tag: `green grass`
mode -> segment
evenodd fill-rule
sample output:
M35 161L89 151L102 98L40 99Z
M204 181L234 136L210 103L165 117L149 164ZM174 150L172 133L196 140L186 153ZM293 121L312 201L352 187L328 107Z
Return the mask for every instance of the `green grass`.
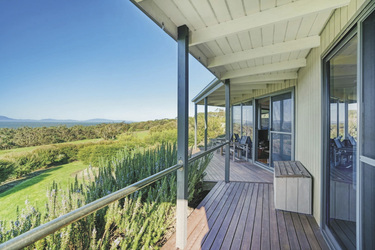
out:
M149 130L145 130L147 131L141 131L133 132L136 137L140 139L144 139L145 137L149 135Z
M8 154L24 152L30 152L36 149L42 147L47 146L49 145L40 145L42 146L37 146L18 148L6 150L0 150L0 159L4 157ZM97 142L103 139L86 139L88 140L83 140L70 142L55 144L49 144L52 145L56 145L73 144L77 144L93 142Z
M0 150L0 156L5 154L19 152L24 152L31 151L41 146L34 146L32 147L17 148L13 149L5 150Z
M87 168L87 166L81 162L75 162L64 165L62 165L52 168L41 174L25 181L10 189L3 193L0 193L0 220L15 220L16 216L16 208L18 205L21 212L25 205L25 201L28 200L32 206L39 208L43 211L45 203L47 200L47 189L51 186L53 181L57 182L61 188L66 189L74 180L76 173L81 171Z

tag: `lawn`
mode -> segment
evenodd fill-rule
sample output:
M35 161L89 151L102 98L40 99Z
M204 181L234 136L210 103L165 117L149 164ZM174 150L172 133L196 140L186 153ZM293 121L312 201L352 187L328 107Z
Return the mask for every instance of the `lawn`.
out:
M51 185L53 181L57 182L59 186L65 189L69 186L69 183L73 182L76 174L87 168L87 166L81 162L74 162L67 164L58 166L50 169L39 175L25 181L10 189L3 193L0 193L0 220L15 220L16 216L16 209L18 205L20 212L25 206L25 201L28 200L30 204L37 208L44 209L44 205L47 200L47 190Z
M37 146L18 148L6 150L0 150L0 159L6 155L9 154L13 153L26 152L30 152L39 147L43 147L47 145L40 145L42 146ZM78 144L92 142L97 142L103 139L88 139L86 140L82 140L70 142L55 144L49 144L52 145L56 145L73 144Z
M144 130L146 131L140 131L134 132L134 134L137 138L142 139L143 139L150 134L149 130Z

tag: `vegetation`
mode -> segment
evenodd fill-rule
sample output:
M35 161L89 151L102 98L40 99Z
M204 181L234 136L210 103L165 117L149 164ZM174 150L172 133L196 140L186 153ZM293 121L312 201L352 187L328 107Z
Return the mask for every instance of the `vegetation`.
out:
M31 133L36 133L32 136L28 135L19 139L19 141L28 141L28 138L36 138L36 144L43 142L43 140L37 138L48 138L48 134L54 131L59 134L53 138L64 138L58 135L67 134L70 128L76 134L77 131L86 131L84 135L91 134L87 131L99 129L106 137L116 134L116 140L112 139L108 140L100 140L94 139L49 145L10 149L0 151L0 183L9 180L16 179L36 170L68 163L79 160L88 165L97 166L102 159L107 160L111 159L116 153L126 147L129 150L139 147L146 147L163 143L177 143L177 121L173 119L160 120L128 124L119 123L115 124L95 125L90 127L78 126L67 128L63 126L44 128L27 128L14 129L17 133L25 135L27 131ZM224 133L224 112L210 112L208 119L208 138L214 138ZM197 136L198 142L203 142L204 136L204 113L198 114L198 127ZM194 143L194 118L190 118L189 125L189 144L191 147ZM126 128L130 131L141 130L138 132L125 132L118 134L121 130ZM13 131L8 129L0 129L0 136L2 131ZM148 131L144 131L147 127Z
M176 197L176 173L173 173L161 180L85 218L63 229L28 247L30 249L64 249L68 248L91 249L113 249L117 248L126 249L139 249L158 248L160 241L173 219ZM116 157L110 161L102 164L92 181L83 178L81 183L77 179L65 192L58 183L53 183L47 194L48 199L45 212L34 207L29 203L24 211L18 213L17 219L11 222L8 228L6 222L0 220L0 242L6 241L39 225L65 214L70 211L160 171L175 164L177 157L175 145L163 145L154 149L146 150L141 150L131 153L125 150L118 153ZM207 157L194 163L189 166L189 201L201 187L204 170L211 159Z
M349 110L348 113L348 134L357 139L358 134L357 127L357 111L355 110ZM333 122L331 120L330 133L330 138L336 138L337 136L337 121ZM339 131L338 136L344 137L345 135L345 125L343 121L340 121L339 124Z
M45 223L81 206L158 172L176 163L177 122L174 118L154 121L128 124L105 124L88 127L78 126L68 128L64 126L45 128L0 129L0 154L0 182L19 177L36 170L52 167L42 173L0 194L1 211L0 216L0 242L6 241L41 224ZM162 237L173 220L176 197L176 172L167 177L87 217L32 245L29 249L89 248L93 249L122 248L159 248ZM201 191L204 170L211 158L207 157L189 166L189 202ZM219 112L209 113L208 128L208 137L213 138L224 133L224 112ZM204 137L204 114L198 114L198 142L202 142ZM194 121L191 117L189 123L189 146L194 145ZM3 208L16 205L18 209L14 212ZM81 173L80 177L72 180L75 173ZM85 173L91 174L83 174L82 169L89 165ZM25 197L29 197L25 205ZM41 195L47 190L47 195ZM8 218L8 222L1 219Z
M128 132L144 131L154 127L162 127L176 119L164 119L159 120L131 123L130 124L124 123L115 123L101 124L89 126L77 125L70 127L63 126L47 127L39 127L33 128L29 127L13 128L0 128L0 150L35 146L77 141L89 139L97 139L101 138L105 140L116 139L118 135Z
M16 220L16 206L21 209L25 207L25 200L40 210L44 210L44 206L48 199L46 192L54 181L58 183L61 189L65 190L69 187L70 183L73 183L77 174L81 175L88 166L80 162L74 162L61 166L51 168L43 172L43 173L32 178L24 181L18 185L0 194L0 220L7 217L7 220Z

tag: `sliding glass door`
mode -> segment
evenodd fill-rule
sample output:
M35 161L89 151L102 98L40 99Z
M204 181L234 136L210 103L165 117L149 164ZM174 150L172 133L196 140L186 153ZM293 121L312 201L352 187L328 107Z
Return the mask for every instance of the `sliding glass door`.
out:
M357 132L358 114L357 89L357 56L358 40L356 34L350 34L337 48L326 63L326 67L328 72L329 110L329 138L327 148L329 149L327 167L329 191L327 203L329 209L327 216L327 225L334 234L339 242L348 249L355 249L356 243L356 176L357 172L356 161L358 136Z
M276 95L257 100L257 113L256 146L257 144L256 153L256 161L268 167L273 168L273 161L289 161L293 159L293 125L294 117L292 91L284 94Z
M291 93L286 93L286 94L275 96L271 98L272 102L272 108L271 106L272 114L271 139L272 150L271 151L271 167L273 167L273 161L290 161L292 158L292 129L293 121L292 98Z
M359 243L362 249L375 249L375 27L375 11L365 19L362 25L362 90L361 107L360 105L361 115L360 137L361 139L359 157L360 189L359 191L360 195L359 204L360 225L359 230L361 237Z
M257 115L256 138L256 145L257 145L255 153L255 157L256 161L264 165L269 166L270 157L269 150L269 136L270 114L270 97L268 97L256 101L257 107Z
M325 96L327 119L323 116L325 120L325 136L323 141L325 145L324 185L323 223L322 228L331 243L345 249L375 249L375 27L375 3L371 11L365 12L353 28L328 54L324 59L325 81Z

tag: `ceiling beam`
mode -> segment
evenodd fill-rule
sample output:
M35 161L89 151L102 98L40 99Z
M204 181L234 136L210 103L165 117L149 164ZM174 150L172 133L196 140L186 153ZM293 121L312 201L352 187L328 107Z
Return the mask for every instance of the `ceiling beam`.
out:
M291 72L287 73L278 73L262 75L254 75L242 77L234 78L232 78L230 82L231 84L246 83L255 83L264 82L279 81L293 79L297 79L298 77L297 73L295 72Z
M289 61L285 61L277 63L258 66L255 67L236 70L225 72L222 74L221 79L222 80L239 77L242 77L250 75L254 75L272 72L286 70L294 69L307 66L306 65L306 59L302 58L302 59L293 60Z
M246 16L204 28L192 31L191 35L190 46L196 45L217 39L218 38L227 36L255 28L264 26L305 16L311 14L315 14L319 12L331 10L348 5L351 0L313 0L315 1L307 0L300 0L274 8L259 12Z
M236 103L244 101L249 99L253 97L255 95L253 94L247 94L237 97L233 98L232 102Z
M265 89L267 88L267 84L250 84L242 83L240 84L231 84L231 88L232 86L234 90L235 90L239 88L252 89Z
M270 45L271 46L260 47L248 50L233 53L215 57L208 59L208 68L212 68L229 64L239 62L260 58L267 56L271 56L284 53L314 48L320 46L320 36L311 36L313 37L308 37L276 44Z

